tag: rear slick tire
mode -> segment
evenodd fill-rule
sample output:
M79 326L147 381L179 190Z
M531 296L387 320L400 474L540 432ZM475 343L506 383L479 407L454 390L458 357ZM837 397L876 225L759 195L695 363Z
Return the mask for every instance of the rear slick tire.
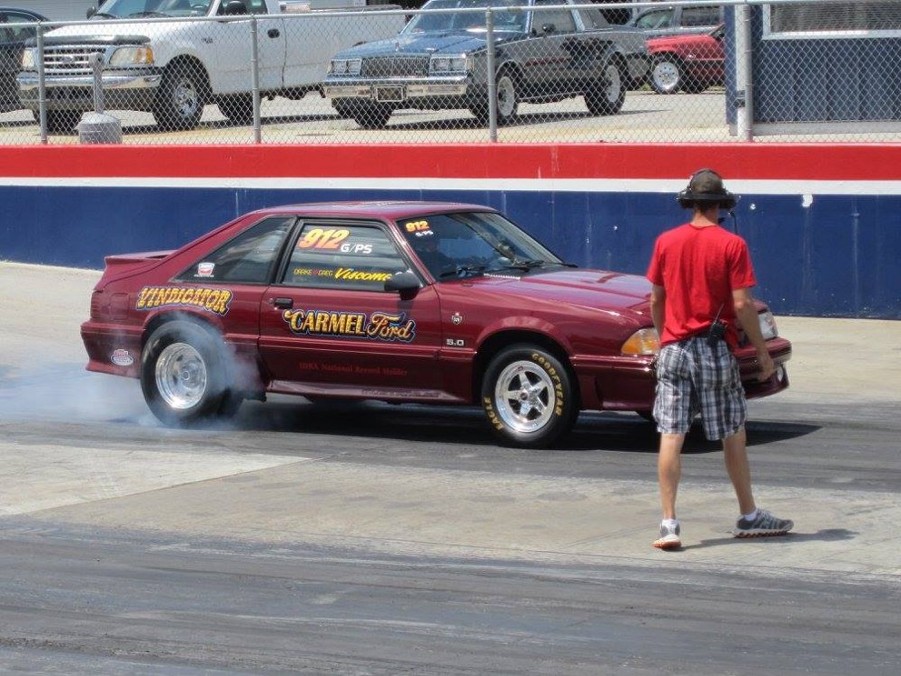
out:
M187 320L173 320L158 327L151 335L142 351L141 383L145 401L152 412L164 425L176 427L187 427L217 418L232 417L237 411L243 399L230 386L230 366L225 356L225 347L212 330Z

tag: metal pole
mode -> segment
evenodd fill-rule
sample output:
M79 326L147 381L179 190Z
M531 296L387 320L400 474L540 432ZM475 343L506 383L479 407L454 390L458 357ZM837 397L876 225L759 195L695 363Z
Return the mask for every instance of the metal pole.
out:
M38 23L36 31L36 38L38 85L39 104L38 119L40 130L40 138L42 144L48 144L47 115L47 106L45 76L44 61L44 37L43 24Z
M735 28L736 80L736 134L739 139L748 142L753 141L753 82L752 65L753 51L751 37L751 24L750 7L746 4L734 6Z
M252 52L251 59L251 72L253 107L253 120L254 144L261 144L261 124L259 70L258 20L255 15L251 15Z
M91 65L93 77L93 95L94 111L99 114L104 112L104 95L102 87L102 58L100 54L95 53L90 55L89 61Z
M488 81L487 86L489 121L489 142L493 143L497 143L497 88L495 66L496 57L493 30L493 12L489 7L486 11L486 28L487 60L486 64Z

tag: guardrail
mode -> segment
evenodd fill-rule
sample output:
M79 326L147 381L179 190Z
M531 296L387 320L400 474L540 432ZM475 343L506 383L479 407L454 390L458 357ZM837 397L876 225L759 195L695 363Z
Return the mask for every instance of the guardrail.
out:
M86 34L118 27L132 39L142 27L181 26L176 47L147 32L145 61L121 66L106 45L103 66L105 112L118 120L124 144L522 143L803 141L808 142L900 142L901 128L901 3L878 0L756 0L580 3L534 0L439 0L423 10L323 11L277 15L285 30L280 42L272 37L271 17L260 15L59 23L1 24L26 55L27 72L10 67L0 82L0 140L2 144L75 143L81 114L93 106L90 73L67 84L60 77L64 59L76 59L59 33ZM377 15L410 18L401 35L381 47L338 53L336 36L358 32ZM274 51L298 45L318 45L307 53L307 63L274 64ZM712 16L724 26L717 32L705 25L663 26L682 17ZM637 27L606 25L605 17L651 11ZM304 87L291 80L291 71L310 65L321 69ZM221 45L223 62L204 64L198 55L209 45ZM142 93L125 76L138 69L155 84ZM652 37L666 29L683 34L676 41ZM327 73L328 64L361 72ZM33 45L22 46L20 37L33 34Z

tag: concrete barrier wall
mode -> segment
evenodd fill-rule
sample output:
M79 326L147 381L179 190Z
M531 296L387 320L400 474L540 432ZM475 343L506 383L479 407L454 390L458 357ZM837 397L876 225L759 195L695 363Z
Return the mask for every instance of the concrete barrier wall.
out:
M901 145L618 145L601 143L588 145L256 146L49 146L0 148L0 259L100 269L106 254L174 248L245 211L276 204L343 199L452 199L498 207L566 259L581 265L644 273L655 236L688 217L673 198L696 169L709 166L723 173L728 188L742 197L736 210L738 231L749 241L760 284L756 292L780 314L901 318Z

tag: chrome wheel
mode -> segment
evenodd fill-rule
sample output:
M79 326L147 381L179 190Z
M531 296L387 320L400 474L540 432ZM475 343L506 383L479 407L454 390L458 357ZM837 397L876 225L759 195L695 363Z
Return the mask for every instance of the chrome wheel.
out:
M552 380L544 369L530 361L515 361L502 370L495 384L495 398L497 413L502 422L517 433L529 433L544 428L550 422L556 406L556 397Z
M670 59L660 59L655 62L651 72L651 80L652 88L658 93L665 94L674 93L681 88L682 77L682 71L678 63Z
M497 79L497 93L496 97L497 103L497 117L498 123L505 123L510 121L515 117L518 105L518 99L515 80L508 72L502 72Z
M197 406L204 398L208 389L208 380L207 365L200 353L191 345L184 343L173 343L162 350L156 362L155 371L155 382L160 397L171 409L184 410Z

